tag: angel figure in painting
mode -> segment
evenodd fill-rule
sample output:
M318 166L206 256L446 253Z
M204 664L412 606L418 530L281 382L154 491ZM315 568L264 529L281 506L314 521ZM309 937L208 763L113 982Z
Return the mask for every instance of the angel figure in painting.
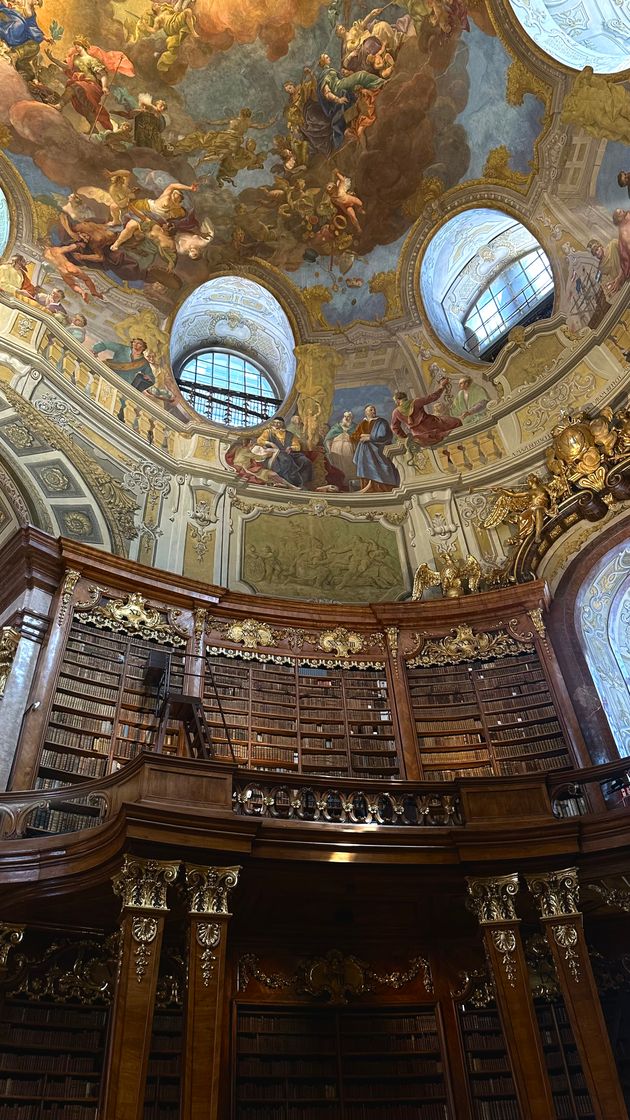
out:
M444 561L439 571L434 571L426 564L421 564L415 572L411 600L416 601L422 599L425 590L430 587L441 586L443 596L449 598L458 598L467 591L475 592L479 589L482 573L481 566L475 557L469 554L465 561L458 559L456 552L456 545L441 550L441 555Z
M502 488L496 488L497 497L488 517L481 523L483 528L494 528L501 524L509 523L517 526L517 534L506 543L510 545L523 543L533 532L536 542L540 539L545 519L557 513L557 499L566 493L566 484L558 477L544 483L536 474L532 473L527 476L527 489L518 491Z

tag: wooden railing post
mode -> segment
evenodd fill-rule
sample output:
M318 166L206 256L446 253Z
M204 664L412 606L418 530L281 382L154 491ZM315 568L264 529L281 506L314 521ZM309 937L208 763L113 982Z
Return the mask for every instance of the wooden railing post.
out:
M506 1041L517 1094L523 1120L552 1120L556 1117L551 1088L547 1075L541 1040L532 999L518 919L513 901L518 891L518 873L508 875L486 878L468 878L469 907L476 915L481 927L487 956L494 980L497 1005Z
M584 935L582 914L578 908L579 885L576 867L563 870L526 875L528 886L536 902L545 934L555 965L566 1010L580 1058L596 1120L624 1119L628 1116Z
M185 870L185 892L189 917L188 956L188 981L185 995L180 1120L217 1120L219 1108L221 1032L224 997L225 964L230 891L237 885L240 867L209 867L186 865Z
M140 859L126 855L122 870L113 878L113 890L122 898L122 908L118 972L114 994L103 1081L105 1087L102 1120L142 1120L144 1114L145 1090L155 998L164 925L168 909L166 899L167 886L174 881L179 869L179 863Z

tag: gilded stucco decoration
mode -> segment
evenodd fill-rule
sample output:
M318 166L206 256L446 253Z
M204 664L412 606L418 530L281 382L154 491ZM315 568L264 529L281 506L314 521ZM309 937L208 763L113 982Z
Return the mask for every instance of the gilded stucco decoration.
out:
M527 639L523 638L516 639L503 631L489 633L473 631L471 625L463 624L451 630L449 634L440 639L432 639L420 634L414 634L414 651L407 661L409 667L456 664L465 661L517 655L523 651L523 645L529 644ZM421 652L415 653L419 645Z
M479 561L471 554L464 561L458 557L456 545L440 549L441 563L437 572L425 564L420 565L415 572L411 599L420 600L428 588L440 586L444 598L458 598L467 592L477 592L483 575Z
M165 620L160 610L148 606L147 600L138 593L132 591L123 599L111 599L103 606L97 606L82 613L83 621L100 628L134 634L143 638L176 646L184 646L188 639L187 633L179 628L171 619L180 612L170 612L171 618Z
M227 867L210 867L186 865L184 871L184 891L190 914L198 915L229 915L229 893L237 886L241 868L237 866Z

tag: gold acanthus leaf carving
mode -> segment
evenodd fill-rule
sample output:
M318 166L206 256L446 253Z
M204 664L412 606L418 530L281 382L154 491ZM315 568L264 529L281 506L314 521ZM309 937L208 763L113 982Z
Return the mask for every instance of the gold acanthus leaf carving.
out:
M237 886L240 872L240 866L222 867L210 867L191 865L185 865L185 874L184 889L190 914L203 915L229 915L229 894Z
M65 573L61 591L60 602L60 606L58 614L58 625L62 626L75 589L80 578L80 572L73 569L67 569Z
M123 908L130 910L167 910L166 896L167 886L175 881L179 868L179 863L153 860L146 860L126 855L121 870L113 877L112 884L114 893L121 897Z
M17 925L0 922L0 970L6 969L9 955L11 949L20 944L23 938L25 927Z
M156 918L145 916L133 916L132 921L132 937L136 944L136 948L134 952L135 962L135 971L137 980L140 984L146 972L151 955L151 945L156 940L158 933L158 924Z
M518 873L513 873L505 876L487 877L471 877L467 879L469 898L466 905L476 916L480 924L484 925L499 922L509 922L517 920L514 900L519 890Z
M13 627L9 626L5 626L0 629L0 699L4 696L6 686L18 649L20 637L19 631Z
M242 621L236 621L226 627L225 634L230 641L242 644L249 648L256 648L260 645L269 647L275 644L275 631L269 626L250 618Z
M186 645L187 638L173 621L164 621L159 610L147 606L147 602L138 592L127 593L126 599L110 599L105 605L94 608L91 612L83 614L83 620L99 627L141 636L146 640L152 640L178 646Z
M455 664L459 662L481 658L485 659L516 655L522 652L523 645L503 631L498 631L490 634L483 632L474 633L470 625L464 624L450 630L450 634L440 639L425 640L421 635L414 634L414 649L418 649L418 643L424 642L419 653L408 662L410 667Z
M359 633L350 631L343 627L338 627L334 630L321 633L318 640L318 647L324 651L344 656L361 653L365 647L365 641Z
M545 873L530 874L526 876L529 889L535 899L542 919L572 916L579 914L579 887L577 869L572 867L561 870Z

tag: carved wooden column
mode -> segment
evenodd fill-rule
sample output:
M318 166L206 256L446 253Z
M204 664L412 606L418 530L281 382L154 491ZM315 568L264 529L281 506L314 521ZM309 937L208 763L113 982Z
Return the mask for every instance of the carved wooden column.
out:
M167 911L166 896L167 886L175 880L180 863L140 859L126 855L122 870L113 878L113 890L122 898L121 938L117 980L114 995L104 1074L105 1097L102 1115L103 1120L142 1120L144 1113L145 1087L162 938Z
M486 953L494 980L497 1004L503 1028L523 1120L554 1120L556 1114L546 1069L540 1036L531 995L527 969L514 902L518 889L518 874L486 878L468 878L469 907L476 915L481 926Z
M578 908L579 887L576 867L563 870L526 876L529 889L536 900L545 934L554 960L566 1009L580 1057L595 1116L600 1120L628 1117L585 939L582 915Z
M216 1120L218 1113L220 1078L221 1025L224 1000L224 987L227 928L230 916L228 904L229 892L237 885L240 867L207 867L186 865L185 870L185 892L189 911L188 976L185 999L180 1120Z

